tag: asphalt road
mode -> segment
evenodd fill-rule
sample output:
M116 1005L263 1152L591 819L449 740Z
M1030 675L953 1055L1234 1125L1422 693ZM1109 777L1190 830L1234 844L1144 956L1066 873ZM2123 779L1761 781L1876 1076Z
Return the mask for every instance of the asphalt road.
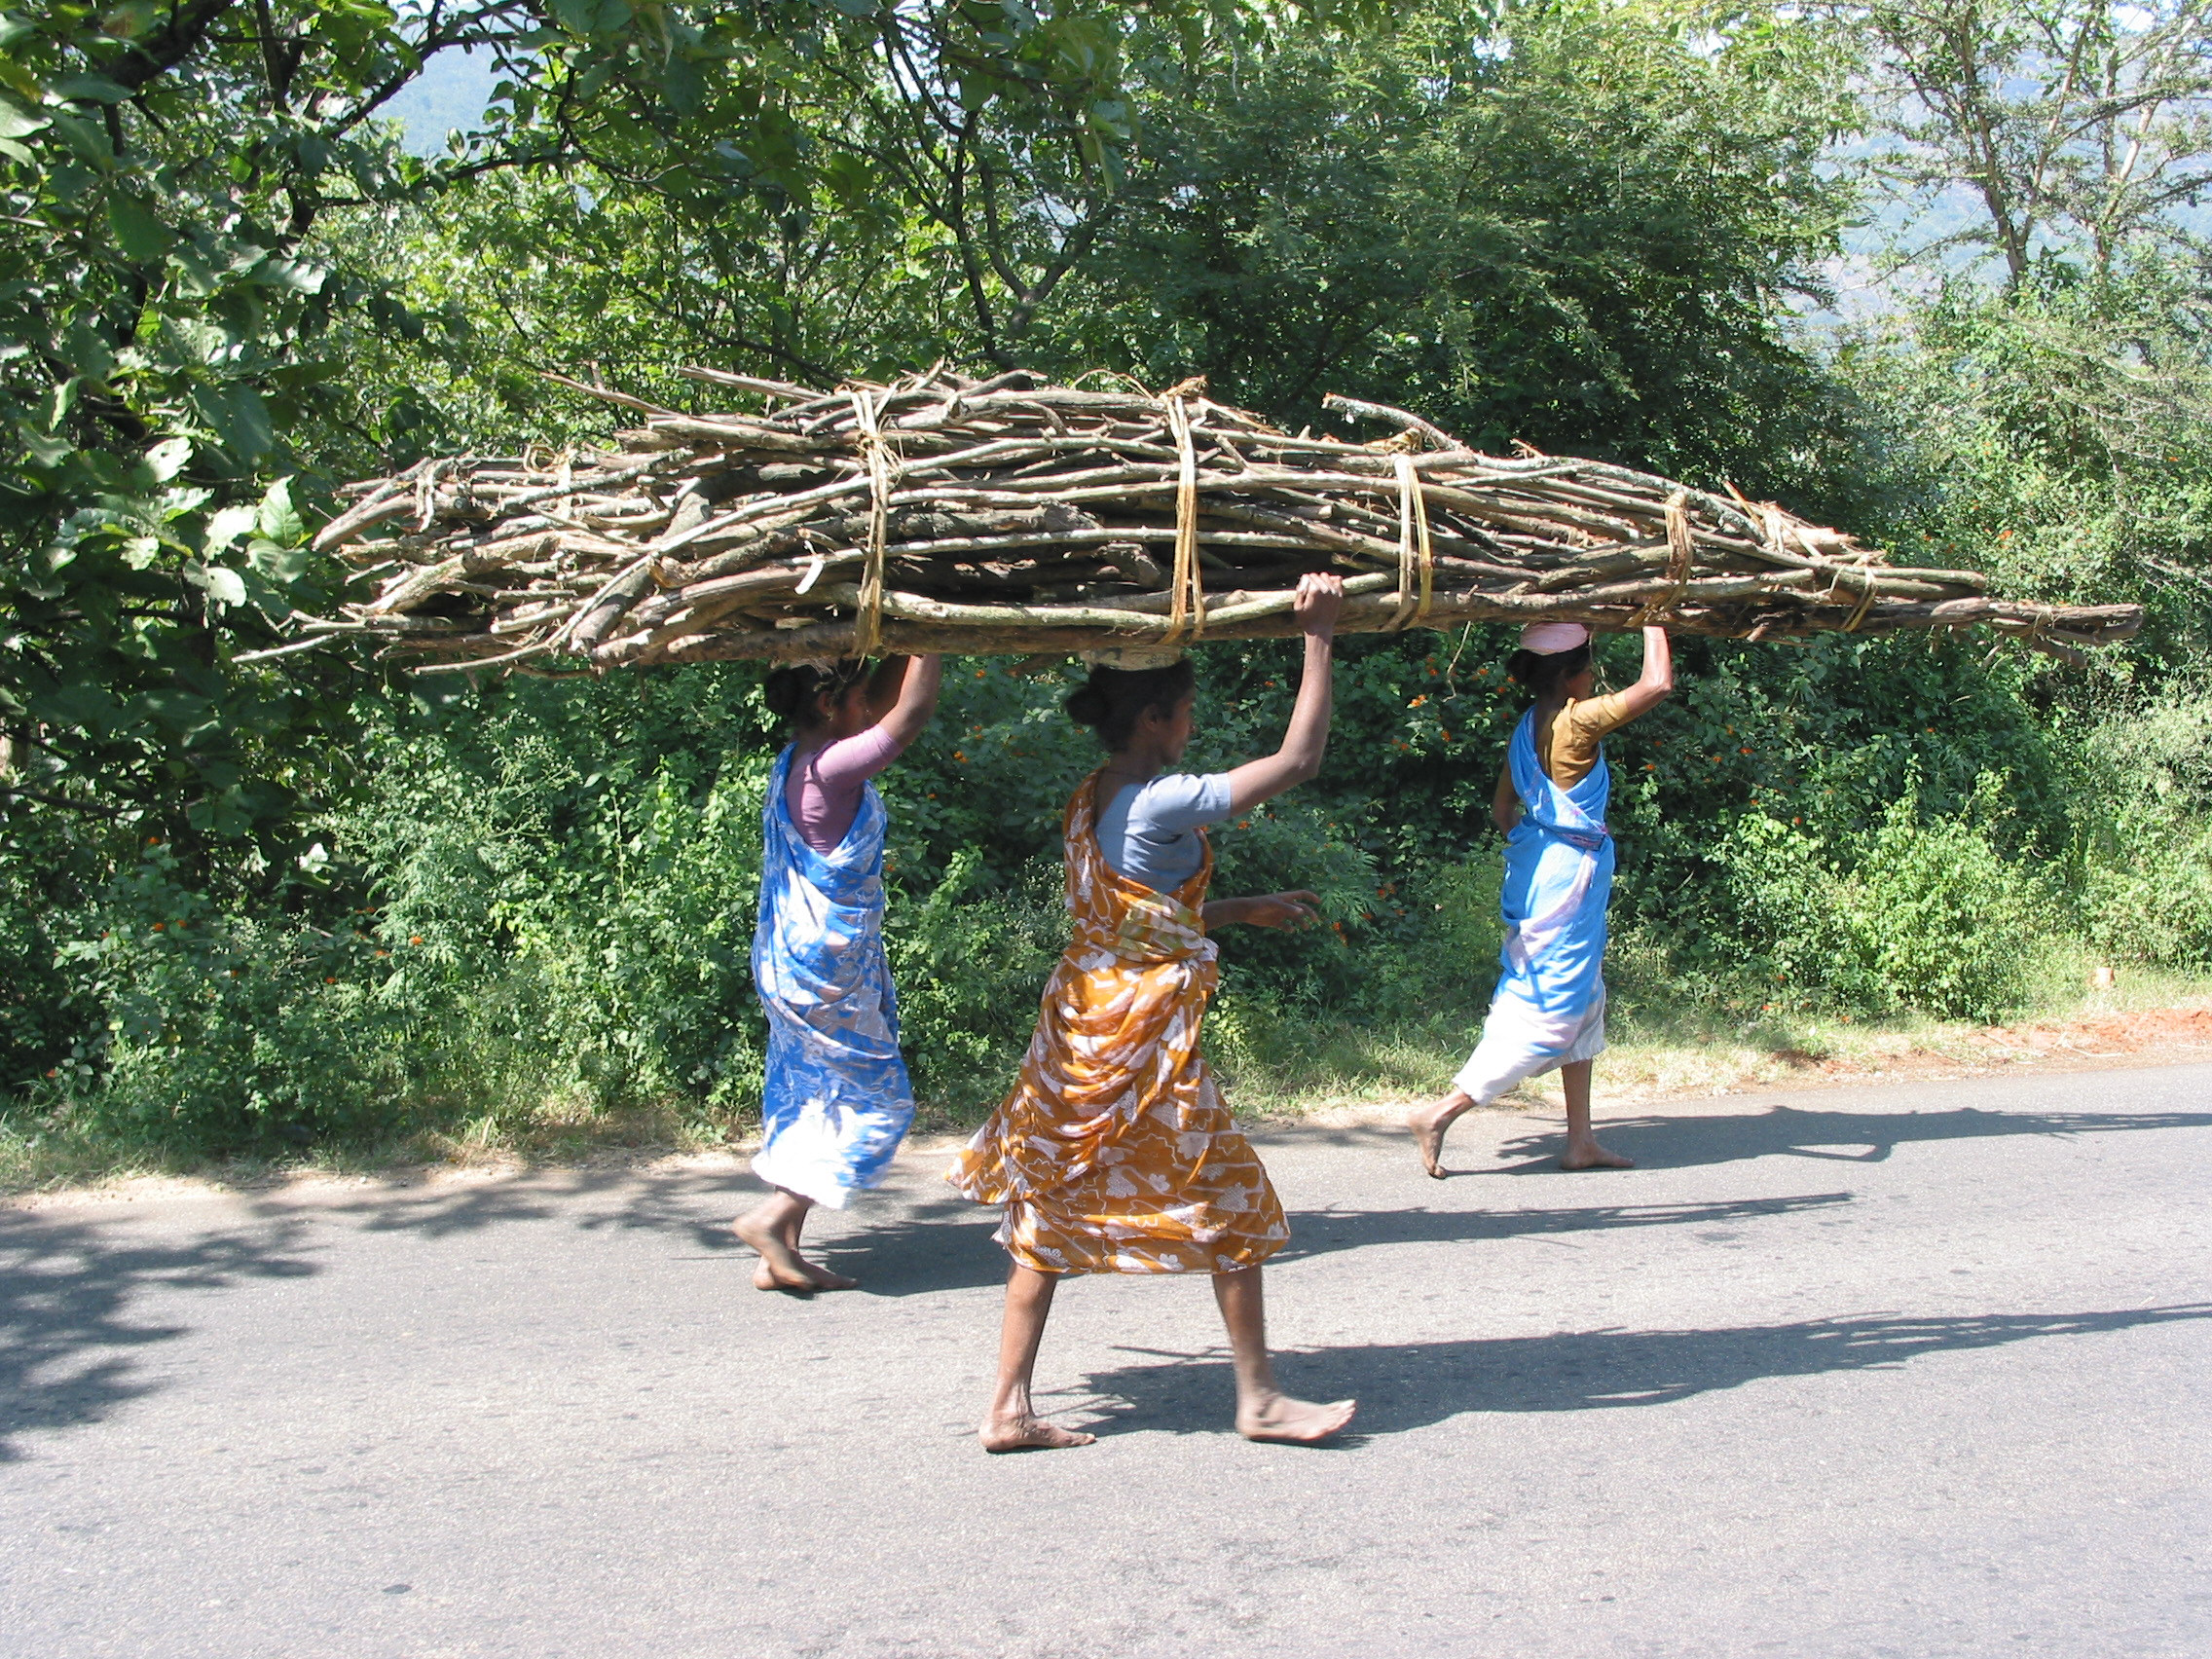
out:
M802 1303L751 1291L748 1259L718 1226L753 1188L731 1171L562 1172L463 1184L171 1197L0 1212L0 1654L373 1659L518 1654L604 1659L1128 1659L1264 1656L2187 1656L2212 1653L2212 1492L2206 1401L2212 1358L2211 1066L1747 1096L1648 1110L1607 1133L1641 1168L1569 1176L1546 1170L1536 1120L1473 1114L1453 1131L1454 1181L1421 1179L1405 1142L1371 1130L1289 1129L1259 1136L1292 1217L1295 1243L1269 1285L1285 1384L1312 1397L1360 1396L1359 1433L1332 1451L1252 1446L1229 1434L1230 1378L1205 1286L1186 1281L1080 1280L1063 1294L1039 1373L1049 1408L1102 1434L1088 1450L991 1459L970 1438L990 1370L1001 1265L985 1217L935 1185L941 1153L908 1158L895 1190L820 1230L865 1290Z

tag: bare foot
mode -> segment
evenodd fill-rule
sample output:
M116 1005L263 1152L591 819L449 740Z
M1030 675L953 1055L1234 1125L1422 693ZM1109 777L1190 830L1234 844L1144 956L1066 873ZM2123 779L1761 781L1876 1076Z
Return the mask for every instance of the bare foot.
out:
M737 1218L730 1226L738 1238L757 1252L760 1260L752 1278L756 1289L805 1296L827 1287L818 1283L808 1270L808 1266L779 1234L749 1215Z
M1605 1149L1593 1140L1581 1145L1570 1145L1560 1161L1562 1170L1578 1171L1596 1168L1623 1169L1635 1167L1634 1161Z
M1254 1441L1309 1444L1324 1441L1342 1431L1352 1419L1357 1402L1347 1400L1325 1404L1308 1403L1277 1394L1255 1406L1240 1404L1236 1416L1236 1429L1243 1436Z
M1419 1155L1425 1172L1432 1178L1440 1180L1447 1178L1450 1172L1441 1164L1441 1151L1446 1130L1458 1114L1446 1104L1414 1111L1407 1117L1406 1125L1416 1138Z
M1449 1174L1440 1161L1445 1125L1436 1122L1424 1111L1418 1111L1408 1116L1406 1125L1416 1138L1418 1152L1425 1172L1432 1178L1442 1180Z
M1091 1433L1064 1429L1033 1416L989 1419L978 1429L978 1438L986 1453L999 1454L1024 1451L1070 1448L1093 1443L1097 1437Z
M855 1288L859 1281L855 1278L837 1273L806 1259L802 1256L794 1256L800 1269L816 1289L831 1291Z
M800 1298L810 1298L817 1290L810 1279L802 1277L794 1279L786 1276L763 1259L756 1268L752 1279L755 1289L769 1292L778 1292Z

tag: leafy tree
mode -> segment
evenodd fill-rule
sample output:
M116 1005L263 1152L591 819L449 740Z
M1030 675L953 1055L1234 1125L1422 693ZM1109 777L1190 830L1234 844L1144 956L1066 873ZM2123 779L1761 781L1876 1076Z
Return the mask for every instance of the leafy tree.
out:
M2212 184L2212 6L2201 0L2010 0L1994 6L1982 0L1876 0L1825 7L1866 42L1878 138L1870 158L1872 172L1915 209L1953 209L1953 222L1910 242L1916 263L1974 249L2001 259L2009 286L2024 282L2037 259L2050 250L2073 254L2103 273L2135 252L2199 240L2188 218Z
M1852 190L1819 165L1849 110L1828 38L1753 15L1722 36L1700 33L1701 14L1668 6L1522 5L1496 12L1446 2L1411 10L1396 30L1341 42L1286 34L1209 86L1165 93L1147 113L1149 178L1066 304L1060 358L1127 366L1160 382L1203 368L1221 393L1299 422L1315 418L1329 389L1413 406L1475 442L1500 448L1517 439L1708 476L1742 467L1762 448L1777 461L1823 418L1815 380L1783 334L1788 303L1819 285L1819 264L1833 251Z
M0 710L13 800L146 816L176 835L221 838L279 824L289 809L285 748L328 712L342 679L234 671L240 647L267 646L290 608L323 601L330 576L301 548L321 453L352 453L330 330L341 317L403 335L421 325L389 288L350 266L346 238L321 235L333 217L429 199L499 171L589 165L677 214L709 220L734 203L773 224L824 199L852 205L870 194L865 159L828 139L843 119L834 93L888 54L933 97L972 110L1018 106L1033 132L1059 131L1095 166L1120 135L1121 10L1079 0L1044 12L964 3L876 7L867 0L773 0L748 8L638 6L623 0L474 0L395 11L357 0L196 0L170 7L130 0L0 18L0 207L14 228L0 254L0 412L18 445L0 473ZM485 129L435 161L409 157L376 116L437 52L488 50L505 72ZM1203 33L1208 9L1167 5L1159 12Z
M1693 11L1542 4L1497 12L1446 0L1410 9L1387 30L1255 29L1190 40L1138 30L1128 46L1128 144L1097 160L1065 123L1041 136L1034 106L992 103L973 111L892 75L850 87L850 117L811 196L751 200L712 220L671 214L647 183L583 168L554 180L488 181L434 213L393 218L384 268L418 308L466 315L468 339L438 337L426 372L411 345L363 343L395 407L426 383L518 436L574 430L527 370L548 362L585 364L664 399L684 395L668 370L688 355L815 380L923 368L935 359L1024 365L1060 376L1114 369L1158 385L1208 371L1215 390L1296 423L1316 419L1328 389L1409 403L1495 448L1517 438L1796 493L1840 468L1846 415L1786 332L1789 303L1818 285L1853 194L1820 160L1850 113L1832 39L1802 28L1744 22L1715 46L1692 32ZM890 183L866 197L845 190L846 176ZM497 387L496 412L468 387Z

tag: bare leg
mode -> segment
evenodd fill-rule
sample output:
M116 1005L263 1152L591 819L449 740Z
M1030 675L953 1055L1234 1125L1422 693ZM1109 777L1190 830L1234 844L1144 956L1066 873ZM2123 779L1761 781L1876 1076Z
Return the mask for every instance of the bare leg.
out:
M1016 1264L1011 1270L1004 1310L998 1379L987 1417L977 1433L985 1452L996 1453L1073 1447L1092 1443L1095 1435L1063 1429L1035 1416L1030 1393L1035 1363L1058 1278Z
M1442 1180L1450 1173L1441 1164L1441 1150L1445 1132L1451 1123L1477 1104L1474 1099L1455 1088L1450 1093L1429 1107L1417 1110L1407 1118L1407 1126L1415 1135L1419 1156L1426 1173L1433 1178Z
M819 1290L853 1288L857 1281L807 1262L799 1252L799 1236L814 1200L778 1187L769 1198L731 1224L734 1234L761 1257L753 1278L756 1289L804 1295Z
M1567 1146L1561 1160L1561 1168L1573 1171L1595 1168L1631 1168L1634 1161L1602 1147L1593 1134L1590 1104L1593 1062L1585 1060L1565 1064L1561 1069L1567 1124Z
M1252 1440L1309 1444L1329 1438L1344 1429L1354 1414L1355 1402L1348 1400L1323 1405L1290 1399L1276 1388L1266 1340L1262 1268L1214 1273L1214 1289L1233 1348L1237 1393L1235 1423L1239 1433Z

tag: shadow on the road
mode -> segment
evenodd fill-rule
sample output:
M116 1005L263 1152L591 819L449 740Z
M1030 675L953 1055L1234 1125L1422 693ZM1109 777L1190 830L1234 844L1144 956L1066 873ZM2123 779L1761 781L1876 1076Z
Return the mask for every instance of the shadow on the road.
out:
M120 1246L104 1238L96 1226L0 1215L0 1463L24 1456L17 1438L27 1431L88 1424L159 1385L140 1374L136 1350L185 1335L189 1325L138 1322L131 1314L132 1301L150 1290L222 1289L247 1278L309 1276L318 1270L297 1252L301 1223L209 1234L179 1244Z
M1838 1192L1765 1198L1700 1202L1596 1205L1569 1208L1458 1211L1419 1208L1357 1211L1334 1208L1291 1213L1291 1242L1277 1259L1284 1260L1383 1244L1499 1240L1523 1236L1647 1227L1740 1222L1830 1209L1854 1201L1852 1193Z
M1390 1244L1501 1240L1521 1236L1645 1227L1740 1223L1834 1208L1851 1202L1853 1195L1841 1192L1758 1199L1488 1211L1325 1209L1290 1213L1291 1242L1276 1260L1285 1261L1346 1250ZM924 1202L892 1219L809 1247L820 1260L861 1279L862 1293L897 1297L997 1285L1007 1276L1007 1257L991 1239L998 1213L956 1200ZM740 1249L723 1227L693 1223L703 1247Z
M2212 1113L2115 1113L1956 1110L1890 1113L1800 1108L1776 1103L1762 1113L1629 1117L1602 1122L1598 1130L1606 1145L1650 1167L1678 1167L1743 1161L1780 1154L1825 1161L1880 1162L1899 1146L1972 1138L2143 1131L2212 1126ZM1520 1174L1555 1170L1561 1142L1557 1130L1539 1130L1514 1137L1500 1149L1500 1156L1528 1161L1488 1170L1456 1169L1455 1173Z
M1530 1337L1341 1347L1277 1357L1282 1387L1309 1399L1359 1398L1358 1430L1365 1436L1402 1432L1471 1412L1567 1412L1660 1405L1761 1379L1895 1367L1927 1354L1990 1347L2034 1339L2093 1335L2212 1316L2212 1303L2139 1309L1941 1317L1869 1316L1712 1330L1608 1331ZM1155 1360L1089 1375L1083 1385L1055 1394L1099 1396L1106 1430L1221 1433L1234 1385L1226 1355L1210 1353Z

